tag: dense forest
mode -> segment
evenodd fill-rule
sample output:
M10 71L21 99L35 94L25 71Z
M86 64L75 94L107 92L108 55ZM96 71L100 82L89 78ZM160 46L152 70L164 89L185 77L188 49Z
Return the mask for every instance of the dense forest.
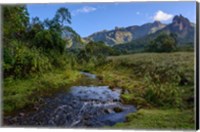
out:
M67 8L62 8L58 9L53 18L42 21L37 17L30 19L26 6L3 6L3 85L3 110L5 117L14 114L24 109L27 109L40 102L41 98L51 96L74 85L82 84L83 77L80 73L80 71L88 72L96 74L100 81L93 84L96 85L108 85L111 89L117 87L122 88L125 92L121 94L122 102L126 104L132 104L136 106L138 111L127 116L126 122L115 125L116 128L163 128L194 129L194 123L194 57L193 46L185 47L178 46L176 34L170 34L160 33L156 38L152 39L148 38L143 41L138 40L134 42L113 46L107 46L103 41L95 42L91 41L86 43L70 26L73 21L70 13ZM64 32L70 33L76 41L82 45L78 48L67 48L70 40L63 37Z

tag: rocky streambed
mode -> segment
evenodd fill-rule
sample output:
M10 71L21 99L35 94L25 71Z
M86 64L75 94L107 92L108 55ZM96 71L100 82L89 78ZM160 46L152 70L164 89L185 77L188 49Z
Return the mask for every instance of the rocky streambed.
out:
M74 128L81 127L81 128L86 127L96 127L111 126L119 122L124 122L127 114L136 111L135 107L131 105L125 105L121 103L120 99L120 95L122 90L117 88L112 90L107 86L72 86L68 92L58 93L53 97L49 98L45 98L42 105L34 111L30 112L20 113L14 116L8 116L4 118L6 122L5 124L11 126L9 125L16 126L26 126L49 127L70 127ZM87 77L92 79L96 79L96 76L93 74L82 72L80 72Z

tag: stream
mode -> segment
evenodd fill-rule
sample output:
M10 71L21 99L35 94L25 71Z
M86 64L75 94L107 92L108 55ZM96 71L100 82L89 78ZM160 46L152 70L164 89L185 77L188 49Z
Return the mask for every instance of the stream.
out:
M61 127L78 128L78 127L82 128L87 127L95 128L106 126L111 126L119 122L124 122L126 118L125 118L127 114L137 111L136 110L135 106L122 104L120 100L120 96L122 91L121 89L117 88L111 90L108 86L72 86L68 92L59 93L54 96L50 98L45 98L43 104L36 110L32 112L24 113L20 113L15 116L9 116L5 117L6 124L14 126L26 126L49 127ZM84 72L81 72L86 78L97 79L96 75Z

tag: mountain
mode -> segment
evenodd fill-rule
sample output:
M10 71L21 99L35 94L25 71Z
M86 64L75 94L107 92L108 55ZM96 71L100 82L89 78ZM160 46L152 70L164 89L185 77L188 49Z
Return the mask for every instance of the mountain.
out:
M193 43L194 41L195 26L196 25L192 23L186 18L181 15L178 16L178 15L173 18L172 23L168 24L166 27L161 30L158 31L153 35L156 36L162 32L169 33L173 33L177 35L178 43L180 44L189 43Z
M186 46L194 47L194 42L195 28L195 24L190 22L189 20L181 15L178 16L178 15L173 18L172 23L171 23L167 25L163 28L155 32L139 38L124 44L119 45L115 45L112 47L116 49L119 51L128 53L137 52L143 51L146 45L149 44L150 41L154 39L159 35L162 33L170 34L171 33L176 34L177 38L177 45L180 47L188 47Z
M91 35L86 38L83 38L87 41L93 41L97 42L98 41L102 41L106 43L108 45L112 46L116 44L126 43L134 40L138 38L146 36L146 35L154 33L159 30L165 27L167 25L160 23L162 22L156 21L152 23L147 23L143 25L139 26L130 26L125 28L121 28L117 27L113 30L108 31L106 30L102 30L104 31L97 32Z
M62 34L62 38L66 41L66 48L71 49L83 48L84 46L84 41L80 36L79 34L74 31L71 27L67 27L63 30Z
M152 23L147 23L140 26L135 25L123 28L116 27L115 29L109 31L105 30L98 32L94 33L86 38L84 38L84 40L89 41L93 41L97 42L98 41L102 41L106 43L108 45L112 46L120 44L128 43L136 41L136 42L143 41L143 42L150 39L154 39L157 36L162 32L168 33L173 33L177 35L178 42L179 44L184 43L193 43L194 41L194 30L195 24L192 23L186 18L181 15L176 15L173 19L171 23L167 25L162 23L158 21L156 21Z

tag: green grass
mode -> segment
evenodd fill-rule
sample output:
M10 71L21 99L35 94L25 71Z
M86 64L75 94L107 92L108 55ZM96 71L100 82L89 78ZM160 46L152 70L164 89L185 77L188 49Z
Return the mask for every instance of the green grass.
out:
M144 107L151 105L155 107L173 107L175 106L180 107L185 106L183 107L188 107L187 101L183 102L183 95L185 100L193 96L194 86L194 52L175 52L173 53L141 53L128 55L114 56L108 57L108 63L105 65L97 68L95 72L101 79L102 77L103 82L111 87L119 87L123 89L126 89L130 92L127 94L122 96L124 102L138 105Z
M192 52L176 52L174 53L144 53L129 55L117 56L113 57L109 57L108 60L110 60L114 66L118 66L115 68L127 68L132 70L131 74L134 76L140 77L144 77L148 75L152 77L152 79L156 79L165 82L180 81L184 76L191 83L193 83L194 77L194 53Z
M4 80L3 93L3 111L6 113L14 112L14 111L25 107L32 104L36 103L40 97L45 96L49 96L54 93L61 90L65 90L68 89L69 85L75 82L80 76L79 72L72 70L68 69L70 70L59 71L61 70L56 70L40 75L32 77L25 79L17 79L7 78Z
M112 127L113 128L134 129L194 129L194 112L191 110L186 110L182 111L177 109L168 109L164 110L160 109L142 109L138 111L138 112L130 114L127 117L127 121L124 123L119 123Z

